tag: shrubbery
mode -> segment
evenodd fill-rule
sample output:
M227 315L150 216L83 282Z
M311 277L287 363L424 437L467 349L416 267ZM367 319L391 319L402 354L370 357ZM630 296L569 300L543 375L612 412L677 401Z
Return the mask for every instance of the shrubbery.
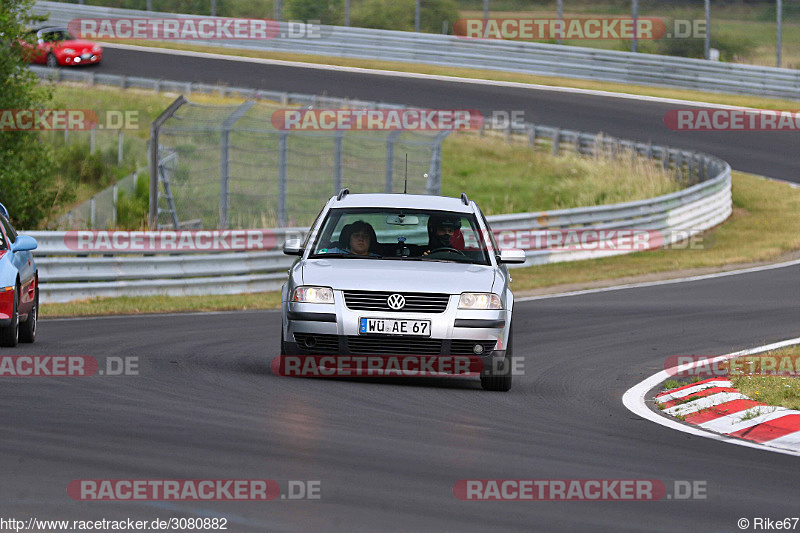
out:
M754 50L756 46L752 40L744 36L724 34L711 34L710 47L720 50L720 60L725 61L732 61L737 57L741 58L750 55ZM661 39L658 43L657 50L658 54L693 58L704 59L704 39L700 38L690 39Z

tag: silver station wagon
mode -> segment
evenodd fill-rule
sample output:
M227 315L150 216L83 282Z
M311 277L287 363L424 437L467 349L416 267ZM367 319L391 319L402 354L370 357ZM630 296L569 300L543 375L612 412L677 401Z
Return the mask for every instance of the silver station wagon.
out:
M462 193L461 198L404 194L350 194L346 188L327 202L304 241L286 241L283 253L298 256L282 289L281 355L386 355L477 356L481 362L481 382L484 389L506 391L511 387L513 297L506 263L523 263L526 255L520 250L499 250L486 219L475 202Z

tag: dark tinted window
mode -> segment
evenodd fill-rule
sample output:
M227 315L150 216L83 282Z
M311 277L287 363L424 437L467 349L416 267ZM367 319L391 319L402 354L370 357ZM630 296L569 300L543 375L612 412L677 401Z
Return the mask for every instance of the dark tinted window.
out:
M0 214L0 224L2 224L4 230L11 244L15 243L16 237L16 233L14 229L5 217ZM2 236L0 236L0 239L2 239Z

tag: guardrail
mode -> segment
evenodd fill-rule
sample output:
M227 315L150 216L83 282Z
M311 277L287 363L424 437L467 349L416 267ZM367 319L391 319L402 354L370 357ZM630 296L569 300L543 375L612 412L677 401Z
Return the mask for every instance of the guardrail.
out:
M800 70L735 64L667 56L556 45L510 41L465 39L453 36L347 27L321 26L318 38L279 38L253 41L233 40L199 40L191 42L221 47L430 64L454 67L486 69L521 73L730 93L766 96L800 100ZM41 1L37 1L33 11L38 14L49 14L52 23L64 25L78 17L99 18L136 17L180 18L191 16L174 14ZM287 22L281 24L281 35L287 31Z
M69 232L28 232L40 242L35 254L40 273L42 302L63 302L78 299L132 295L155 295L228 294L279 289L294 258L283 255L280 249L287 238L304 236L309 228L282 228L272 230L274 245L269 250L211 253L157 252L147 255L130 250L116 251L112 255L101 252L76 256L76 249L67 245ZM598 230L629 229L659 231L664 237L664 245L711 228L725 220L731 213L731 168L726 162L708 155L542 126L526 125L506 133L535 146L551 145L554 152L566 149L588 154L604 151L629 153L658 160L683 178L696 183L683 190L651 199L607 205L537 212L489 216L494 232L510 229L519 230L590 229ZM526 251L526 266L615 255L630 252L598 245L593 249L532 249Z

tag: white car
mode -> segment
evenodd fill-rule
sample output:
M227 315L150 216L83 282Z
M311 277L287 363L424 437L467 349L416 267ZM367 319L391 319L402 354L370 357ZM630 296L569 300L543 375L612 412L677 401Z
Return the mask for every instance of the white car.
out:
M314 223L305 241L286 241L283 252L298 257L282 290L282 310L281 355L366 355L399 354L454 356L479 356L483 362L481 382L484 389L506 391L511 388L512 328L513 300L506 263L524 263L526 254L519 250L500 251L482 212L464 193L460 198L403 194L350 194L346 188L328 201Z

